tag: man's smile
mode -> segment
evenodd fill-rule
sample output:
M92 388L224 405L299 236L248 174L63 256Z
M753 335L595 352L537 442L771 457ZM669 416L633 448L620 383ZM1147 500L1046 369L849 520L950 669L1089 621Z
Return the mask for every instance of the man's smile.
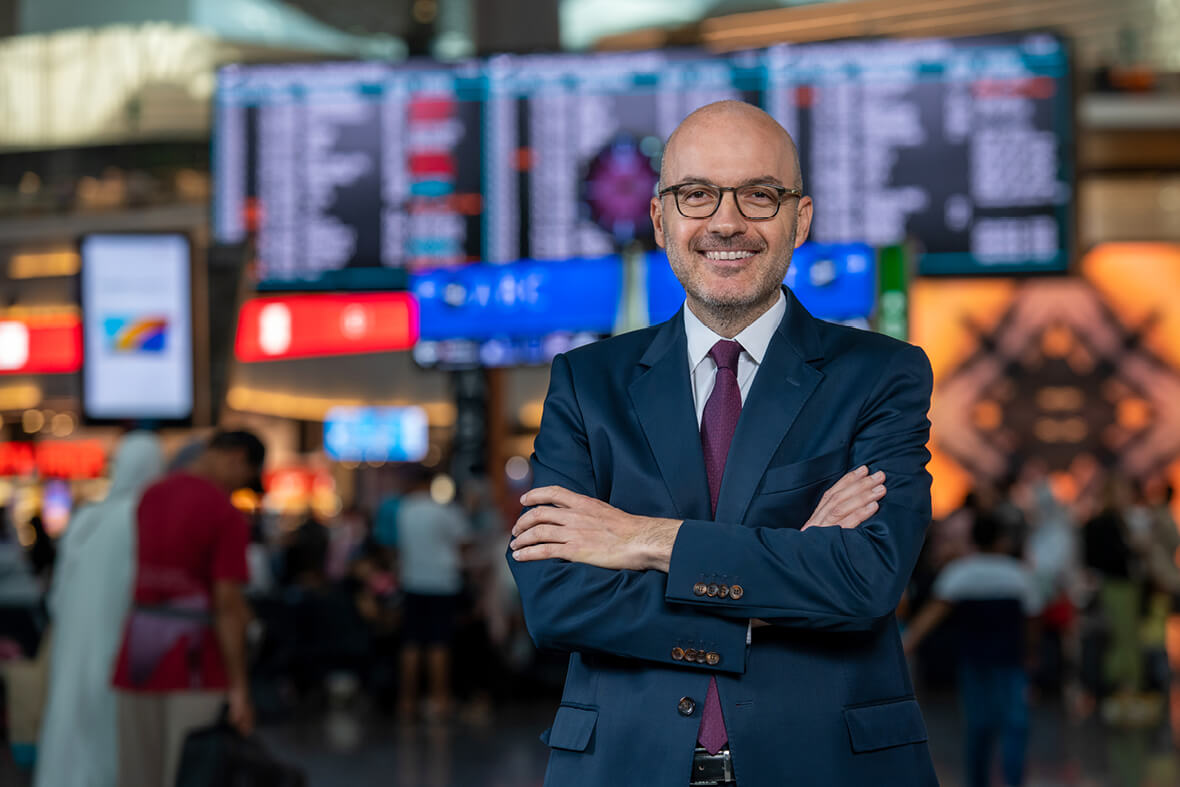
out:
M732 251L702 251L701 253L708 259L714 261L728 261L745 259L754 256L756 252L748 250L736 250Z

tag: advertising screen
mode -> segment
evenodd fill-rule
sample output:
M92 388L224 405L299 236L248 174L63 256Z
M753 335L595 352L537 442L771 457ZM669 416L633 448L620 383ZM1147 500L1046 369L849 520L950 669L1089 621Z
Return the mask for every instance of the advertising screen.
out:
M187 237L177 234L94 234L83 238L81 284L84 343L83 378L83 412L91 420L154 420L179 421L191 418L193 407L193 354L192 349L190 253Z

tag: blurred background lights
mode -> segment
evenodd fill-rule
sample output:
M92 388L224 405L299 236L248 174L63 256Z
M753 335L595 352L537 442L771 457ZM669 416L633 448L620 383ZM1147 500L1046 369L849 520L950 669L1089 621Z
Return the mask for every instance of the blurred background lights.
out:
M22 417L22 427L25 432L29 434L33 434L39 432L43 427L45 423L45 419L42 411L31 409L25 411Z
M76 425L74 417L68 413L58 413L51 418L50 423L50 428L53 436L61 438L67 437L73 433Z
M456 485L453 479L449 475L441 474L434 477L430 486L430 495L435 502L441 505L446 505L450 503L454 500L456 493Z
M505 466L505 472L510 479L517 482L523 481L528 477L530 470L528 459L518 455L508 459Z

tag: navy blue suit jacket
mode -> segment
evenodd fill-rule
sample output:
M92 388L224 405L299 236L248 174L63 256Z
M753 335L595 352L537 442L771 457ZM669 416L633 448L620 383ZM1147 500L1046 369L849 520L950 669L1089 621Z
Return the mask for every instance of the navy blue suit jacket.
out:
M533 461L535 486L560 485L635 514L683 519L668 571L620 571L555 560L519 563L508 557L520 590L528 629L539 647L571 652L565 688L553 725L542 737L552 750L545 784L554 787L686 787L709 676L715 674L740 787L936 785L923 718L915 700L893 613L915 564L931 514L927 416L933 376L922 350L887 337L815 320L787 289L788 308L745 399L713 519L691 387L682 313L662 324L590 345L555 358ZM831 527L800 530L822 495L844 472L863 464L886 472L887 494L875 516L855 529ZM753 617L772 622L747 643L747 622Z

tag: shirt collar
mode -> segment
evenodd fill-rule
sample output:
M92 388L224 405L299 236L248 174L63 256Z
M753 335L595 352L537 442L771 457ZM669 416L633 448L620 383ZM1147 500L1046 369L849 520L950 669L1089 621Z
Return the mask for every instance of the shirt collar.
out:
M786 311L786 300L780 288L778 299L774 305L737 335L733 339L739 342L747 355L757 364L761 364L770 342ZM723 338L705 325L685 303L683 311L687 341L690 369L695 369L708 354L715 343Z

